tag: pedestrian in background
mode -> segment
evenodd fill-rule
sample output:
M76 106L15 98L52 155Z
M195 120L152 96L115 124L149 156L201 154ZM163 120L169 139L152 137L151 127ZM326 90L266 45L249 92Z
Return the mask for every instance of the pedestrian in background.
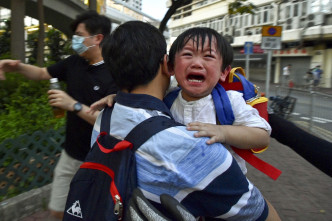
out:
M321 76L323 72L321 68L320 69L320 65L317 65L313 70L312 72L313 76L313 80L314 80L313 84L316 88L319 85Z
M290 77L291 72L291 68L292 66L293 65L289 64L283 68L282 84L283 86L287 87L288 82Z
M66 136L64 148L54 171L51 196L49 206L52 216L62 219L71 180L89 151L92 127L99 113L99 110L93 114L87 112L91 104L107 95L116 93L117 89L109 72L104 63L101 51L100 45L104 38L110 34L111 30L111 20L105 16L100 15L94 11L87 11L77 16L70 27L74 33L72 40L72 48L78 53L48 67L37 67L32 65L24 64L17 60L0 60L0 79L5 80L5 72L19 72L27 78L33 80L48 80L52 78L57 78L61 81L65 81L67 85L67 93L60 90L48 90L49 102L51 106L60 108L67 111L66 130Z

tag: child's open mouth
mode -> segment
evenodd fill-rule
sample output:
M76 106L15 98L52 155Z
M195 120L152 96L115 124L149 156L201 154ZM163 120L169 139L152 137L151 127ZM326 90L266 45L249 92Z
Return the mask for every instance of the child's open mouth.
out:
M205 76L199 75L190 74L189 76L188 74L187 80L190 82L199 83L203 82L205 78L203 77Z

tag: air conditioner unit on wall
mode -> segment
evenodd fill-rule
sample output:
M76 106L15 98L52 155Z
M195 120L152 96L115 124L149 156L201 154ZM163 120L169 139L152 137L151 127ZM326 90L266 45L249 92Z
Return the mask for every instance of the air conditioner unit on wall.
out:
M245 28L239 28L235 30L235 35L234 33L235 37L237 37L241 36L246 35L245 32Z
M285 22L284 24L284 28L285 30L289 30L292 29L292 18L288 18Z
M261 34L262 32L262 28L260 27L255 29L255 34Z
M234 28L232 27L225 27L223 35L228 35L233 36L234 34Z
M295 17L291 18L288 18L284 24L285 31L286 30L296 29L300 28L300 17Z
M324 24L324 14L322 13L317 13L313 14L309 14L307 17L307 26L310 27Z
M222 34L230 44L233 43L234 37L234 31L233 27L228 26L230 27L225 27L223 32L222 33Z

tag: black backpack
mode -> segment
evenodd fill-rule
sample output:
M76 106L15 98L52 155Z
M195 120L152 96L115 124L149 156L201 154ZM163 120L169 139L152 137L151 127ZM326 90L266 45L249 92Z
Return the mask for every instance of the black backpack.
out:
M110 119L113 108L105 108L102 115L101 126L101 131L97 139L80 168L72 179L64 213L63 221L87 220L91 221L95 220L102 221L121 220L125 219L125 210L132 193L137 186L137 177L135 155L135 151L146 141L155 134L170 127L182 125L167 117L159 116L152 117L142 122L132 129L125 139L121 140L109 135L110 127Z

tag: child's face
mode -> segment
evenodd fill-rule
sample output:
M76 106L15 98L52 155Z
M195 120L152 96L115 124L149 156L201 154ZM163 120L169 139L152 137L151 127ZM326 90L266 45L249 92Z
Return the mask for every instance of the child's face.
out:
M204 43L203 51L201 43L198 49L195 41L189 40L182 50L176 53L174 61L174 68L172 72L175 76L178 83L182 89L182 96L185 100L190 101L197 100L206 96L210 94L217 83L220 79L223 80L227 75L222 72L222 66L223 62L220 54L217 50L215 38L212 37L211 48L207 37Z

